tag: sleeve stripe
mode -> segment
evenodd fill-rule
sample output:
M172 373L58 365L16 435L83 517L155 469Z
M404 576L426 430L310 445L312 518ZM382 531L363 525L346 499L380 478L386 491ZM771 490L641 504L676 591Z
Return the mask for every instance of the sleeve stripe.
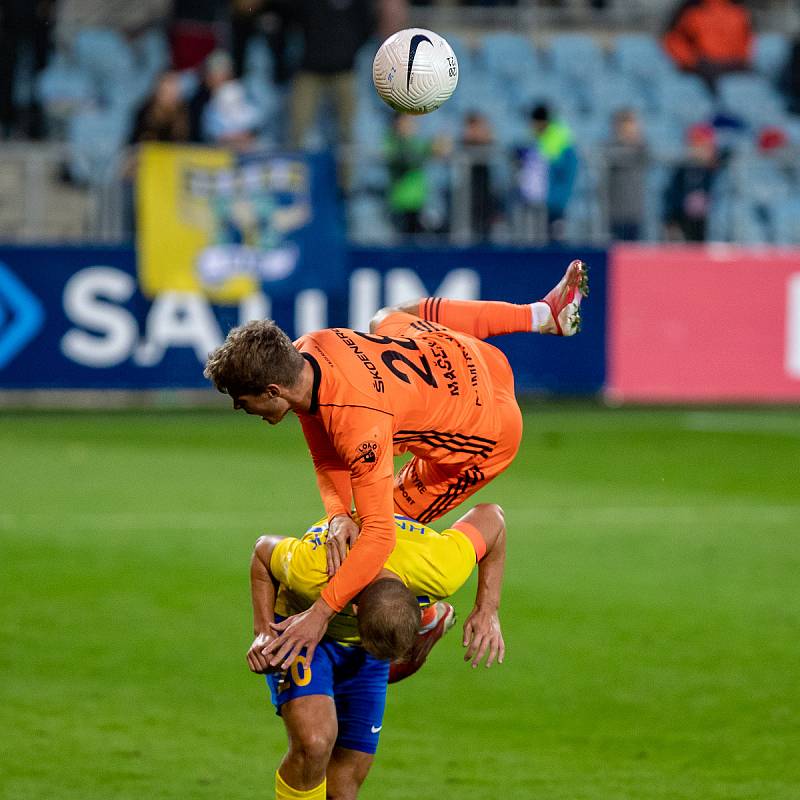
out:
M475 550L476 558L476 562L480 562L486 553L487 548L485 540L479 530L475 526L468 522L461 520L453 524L451 528L461 532L469 538Z

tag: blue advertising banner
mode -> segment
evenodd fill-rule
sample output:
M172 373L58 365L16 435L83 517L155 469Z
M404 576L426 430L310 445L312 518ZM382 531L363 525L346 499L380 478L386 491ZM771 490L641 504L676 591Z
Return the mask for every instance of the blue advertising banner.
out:
M140 285L135 250L131 247L0 247L0 389L84 388L143 389L208 387L202 373L206 354L220 343L231 326L253 319L271 316L293 337L328 325L345 325L366 331L371 316L382 306L433 294L464 299L493 299L527 303L542 296L559 280L570 258L581 257L591 265L591 297L583 307L583 332L572 339L518 334L499 338L494 342L508 354L517 378L517 390L582 394L599 392L605 380L606 251L467 249L349 249L349 263L338 286L332 287L323 269L318 281L307 273L299 289L272 297L261 287L234 303L214 304L203 291L166 290L147 298Z

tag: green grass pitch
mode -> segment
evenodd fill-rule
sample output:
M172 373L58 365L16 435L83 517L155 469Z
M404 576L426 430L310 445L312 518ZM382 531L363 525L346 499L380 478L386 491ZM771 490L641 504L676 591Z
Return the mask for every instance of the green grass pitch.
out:
M390 690L381 746L362 795L367 800L524 798L554 800L792 800L800 795L800 412L791 410L606 410L595 406L529 407L523 448L511 468L478 496L506 507L510 541L502 617L507 644L506 664L474 671L461 661L460 625L435 649L422 673ZM3 414L0 432L0 799L271 798L274 769L284 749L284 730L269 706L262 680L247 671L244 655L252 637L247 578L251 544L262 531L297 535L320 512L309 458L295 420L273 429L242 414L176 413ZM462 622L469 610L475 578L454 600Z

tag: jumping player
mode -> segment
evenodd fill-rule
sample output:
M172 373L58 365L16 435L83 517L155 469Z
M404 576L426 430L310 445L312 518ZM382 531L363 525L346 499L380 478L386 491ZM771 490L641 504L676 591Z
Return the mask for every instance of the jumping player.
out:
M287 668L304 649L310 659L331 618L378 574L396 542L392 517L394 510L425 523L440 517L482 487L511 463L518 449L522 431L521 414L515 399L513 374L503 352L481 340L489 336L526 331L569 336L578 330L580 301L588 291L586 266L573 260L561 281L542 301L523 305L427 298L407 307L383 310L374 318L370 334L337 327L308 334L294 343L271 321L257 321L231 330L222 346L209 356L204 374L233 399L233 406L275 425L291 410L298 415L313 459L320 491L332 532L327 548L330 574L336 573L312 607L274 626L281 634L271 642L272 665ZM392 455L408 451L414 455L394 480ZM353 503L361 523L360 530L351 517ZM347 545L352 547L342 564Z
M329 529L325 520L311 527L302 539L262 536L257 542L250 565L255 638L246 656L251 671L265 675L274 704L286 727L289 747L276 774L276 799L354 800L374 759L383 721L390 658L403 655L415 641L420 623L428 628L425 654L418 653L409 663L409 671L419 667L433 644L454 621L453 608L442 600L462 586L478 562L478 586L474 608L464 626L465 658L475 667L486 657L486 666L504 661L504 645L498 615L505 551L505 526L501 507L481 503L442 534L407 518L394 516L397 545L377 578L360 593L356 602L332 618L326 635L310 660L300 655L286 672L271 671L265 648L274 635L269 625L275 613L281 618L310 606L318 597L328 579L324 544ZM478 637L474 624L480 614L491 620L488 636ZM436 624L433 612L438 606L448 609Z

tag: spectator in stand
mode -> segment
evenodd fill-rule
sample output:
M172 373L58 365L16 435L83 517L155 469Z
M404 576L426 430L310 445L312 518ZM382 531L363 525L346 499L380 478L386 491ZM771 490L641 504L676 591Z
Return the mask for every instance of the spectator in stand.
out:
M690 128L687 135L688 149L686 160L675 169L665 194L665 210L666 238L671 241L705 242L706 225L711 205L711 194L719 163L715 130L710 124L697 124Z
M562 122L551 118L551 113L547 104L538 104L532 109L530 117L532 141L517 151L520 161L518 176L518 185L523 211L536 212L542 205L546 211L546 233L549 241L562 242L565 236L565 213L573 191L578 165L578 158L571 130ZM531 226L526 222L522 222L527 229ZM523 213L523 218L530 215Z
M426 163L434 156L434 144L432 139L420 136L417 132L417 121L413 116L398 113L394 118L392 126L385 139L384 151L390 178L388 201L389 211L396 229L403 234L416 234L426 231L422 221L422 213L428 197L429 188L425 168Z
M231 28L231 46L236 78L241 77L244 71L247 46L254 37L263 36L273 56L274 62L274 80L279 84L283 84L289 79L289 67L286 56L287 36L287 11L279 5L275 6L267 0L229 0Z
M470 222L472 236L482 241L489 239L497 205L496 200L492 193L490 165L494 140L494 134L489 120L479 112L470 110L465 117L461 143L465 147L470 158L469 175Z
M249 99L242 83L234 78L233 63L230 54L221 49L212 53L205 62L202 83L190 102L191 141L229 145L245 149L254 143L256 131L261 119L259 111Z
M45 67L52 46L51 33L54 16L54 0L42 0L36 3L25 0L0 0L0 139L10 135L17 130L30 138L40 138L43 134L42 114L38 104L33 102L25 109L18 108L13 95L21 55L27 47L32 56L33 78Z
M750 69L753 40L753 32L749 10L733 0L691 0L681 4L671 20L663 39L664 47L680 69L698 74L706 81L713 92L718 78L726 73Z
M779 86L785 97L787 104L787 111L792 114L800 114L800 33L794 39L791 46L787 62L782 71L779 80Z
M649 158L638 115L633 109L620 109L614 114L612 136L606 148L608 168L608 199L610 228L613 239L624 241L635 241L640 239L645 207L645 181Z
M307 133L314 123L321 101L326 96L332 97L337 129L337 144L347 148L352 140L352 125L356 109L356 89L355 60L357 52L375 30L376 17L374 0L286 0L283 4L302 32L304 43L304 53L299 72L293 79L290 101L289 144L295 148L302 148ZM349 183L349 172L343 168L340 172L340 184L345 190Z
M151 97L141 106L136 116L130 141L133 144L147 141L170 142L185 142L189 140L190 130L189 109L182 96L181 78L177 72L166 72L161 76Z

